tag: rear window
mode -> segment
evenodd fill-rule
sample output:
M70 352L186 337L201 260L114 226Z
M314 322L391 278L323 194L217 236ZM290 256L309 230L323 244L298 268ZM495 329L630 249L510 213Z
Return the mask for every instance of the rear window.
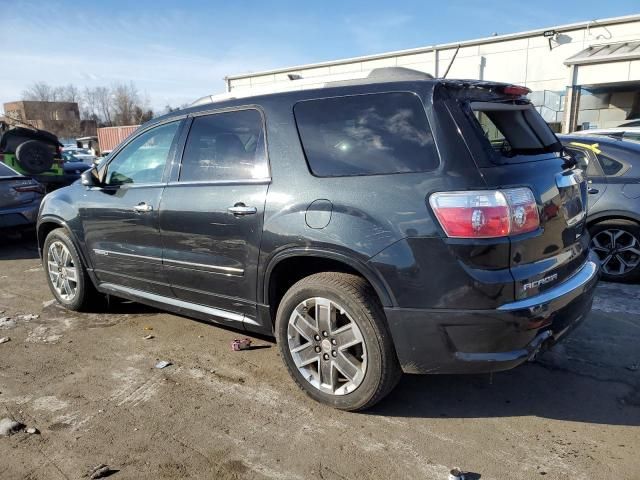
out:
M416 95L406 92L394 92L338 97L303 101L295 104L294 113L305 154L311 171L314 175L323 177L388 174L429 171L438 167L439 161L423 105Z
M18 176L19 174L15 171L6 165L2 163L0 163L0 177L9 177Z
M562 148L552 131L532 105L528 104L518 105L494 102L472 102L471 107L478 125L496 153L507 159L522 155L535 155L555 151L560 151Z

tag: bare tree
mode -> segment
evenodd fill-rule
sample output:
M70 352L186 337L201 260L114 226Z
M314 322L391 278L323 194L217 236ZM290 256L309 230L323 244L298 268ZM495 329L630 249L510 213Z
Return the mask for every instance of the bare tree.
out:
M69 84L61 88L60 97L60 101L81 103L81 95L79 90L74 84Z
M53 101L54 89L49 85L45 82L36 82L22 92L22 99L30 101Z
M133 83L125 84L124 82L119 84L114 84L112 88L113 96L114 122L118 125L127 125L135 123L135 108L140 102L140 97L136 87Z
M112 97L110 89L107 87L96 87L94 91L98 113L100 117L107 126L111 126L113 124L112 117L112 113L113 109L112 104Z

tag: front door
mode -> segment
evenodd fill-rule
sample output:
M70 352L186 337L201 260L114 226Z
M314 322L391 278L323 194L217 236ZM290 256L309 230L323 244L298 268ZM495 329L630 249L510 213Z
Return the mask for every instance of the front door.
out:
M180 167L165 190L160 207L160 224L164 246L163 254L165 273L177 298L213 308L212 313L218 321L235 325L243 321L252 322L256 315L256 277L266 195L270 179L265 144L263 117L257 109L242 109L234 111L196 116L192 121L186 142Z
M111 159L100 171L101 185L88 189L79 207L87 249L100 283L108 283L163 295L172 295L162 268L162 244L159 231L159 208L162 192L166 183L167 165L175 150L177 135L181 121L174 121L146 130L134 138Z

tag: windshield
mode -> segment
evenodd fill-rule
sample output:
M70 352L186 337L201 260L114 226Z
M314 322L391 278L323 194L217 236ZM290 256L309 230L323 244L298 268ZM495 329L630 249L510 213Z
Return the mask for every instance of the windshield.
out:
M516 105L518 104L491 102L472 102L471 107L477 124L495 152L507 159L522 155L535 155L552 151L561 151L561 146L552 131L532 105L528 104Z

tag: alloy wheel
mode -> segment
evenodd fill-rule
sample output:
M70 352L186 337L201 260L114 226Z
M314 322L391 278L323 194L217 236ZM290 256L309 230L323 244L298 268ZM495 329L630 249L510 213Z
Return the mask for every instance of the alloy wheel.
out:
M293 311L289 318L287 331L289 351L298 370L306 381L322 392L334 395L344 395L353 392L363 381L367 366L367 351L361 330L345 309L333 301L322 297L314 297L301 302Z
M640 242L633 234L626 230L618 229L609 229L598 232L592 239L591 244L591 248L598 256L601 262L603 272L612 276L618 276L626 274L636 268L640 263Z
M59 241L53 241L48 250L47 263L49 278L52 285L60 298L68 302L73 300L77 293L78 270L66 245Z

